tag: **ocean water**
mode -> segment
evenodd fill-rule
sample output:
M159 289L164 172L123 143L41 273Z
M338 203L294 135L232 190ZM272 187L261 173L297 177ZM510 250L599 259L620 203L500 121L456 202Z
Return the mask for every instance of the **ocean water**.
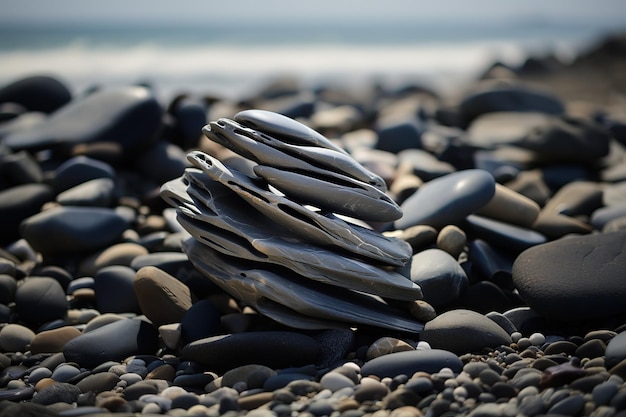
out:
M106 86L149 81L164 98L179 92L188 92L238 98L249 94L275 77L289 75L299 80L304 88L326 83L359 84L375 81L392 86L408 82L421 83L438 91L453 88L476 76L495 61L518 66L527 56L552 53L566 62L609 32L618 30L601 22L565 22L536 20L463 22L395 22L269 24L232 21L226 16L206 24L125 24L0 26L0 85L30 74L52 74L64 80L76 93L95 85Z

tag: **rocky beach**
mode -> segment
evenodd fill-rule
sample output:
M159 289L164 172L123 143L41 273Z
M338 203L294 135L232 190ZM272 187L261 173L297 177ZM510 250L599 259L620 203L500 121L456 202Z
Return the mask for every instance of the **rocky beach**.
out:
M427 84L411 83L391 87L374 81L356 88L331 82L306 88L295 77L278 77L236 99L202 91L183 91L163 101L150 83L72 91L60 78L46 74L27 75L0 86L0 416L132 416L139 415L259 417L626 416L626 36L613 34L598 41L566 63L551 55L531 56L518 66L495 62L465 86L443 93Z

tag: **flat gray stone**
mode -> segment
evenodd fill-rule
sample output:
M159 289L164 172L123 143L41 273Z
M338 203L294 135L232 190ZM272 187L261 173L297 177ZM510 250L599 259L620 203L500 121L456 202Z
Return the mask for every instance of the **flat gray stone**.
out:
M420 224L430 225L436 228L441 228L449 224L455 224L460 222L466 217L488 203L495 193L495 180L489 172L483 170L471 169L453 173L437 178L426 183L415 193L404 201L400 207L405 215L394 223L395 228L403 229Z
M381 268L345 254L337 254L327 249L298 240L296 235L259 214L253 207L242 203L240 198L233 192L219 183L199 176L197 171L188 170L183 179L171 181L162 186L161 196L173 206L179 205L180 214L178 220L198 241L224 254L253 261L281 265L303 276L320 282L396 299L413 300L421 297L421 289L403 276L393 271ZM198 187L189 187L183 182L196 183Z
M381 263L398 266L404 264L411 255L411 248L409 244L396 238L389 238L371 230L346 222L331 214L324 215L308 209L290 200L257 186L251 179L234 170L229 170L218 160L197 150L188 155L189 160L211 178L230 188L260 212L305 240L323 246L334 246Z
M306 145L322 147L334 150L340 152L344 152L342 149L336 146L322 135L313 129L281 114L264 110L253 109L239 112L234 116L234 120L244 125L260 131L283 140L287 143L296 143L300 145Z
M347 178L343 179L336 176L318 177L311 177L306 173L283 170L261 165L254 166L254 172L291 199L302 204L308 204L326 210L367 221L381 222L390 222L398 219L403 215L400 207L388 196L376 188L365 183Z
M229 119L220 119L216 122L212 122L203 128L203 133L211 140L224 146L245 157L258 163L284 169L294 169L328 176L335 173L356 179L386 191L386 184L381 178L366 169L351 157L344 153L330 149L318 147L287 144L263 134L255 130L247 128Z
M226 257L194 240L187 240L184 247L189 258L196 268L225 291L261 313L279 322L291 327L315 329L334 328L343 328L360 324L404 331L419 332L424 326L420 323L415 321L405 312L393 308L377 298L346 289L333 287L300 277L288 270L281 271L277 268L271 271L260 268L258 264L230 257Z

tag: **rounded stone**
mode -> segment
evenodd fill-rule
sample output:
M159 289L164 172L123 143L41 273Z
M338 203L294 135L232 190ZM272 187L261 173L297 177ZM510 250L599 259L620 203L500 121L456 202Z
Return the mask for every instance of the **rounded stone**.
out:
M494 196L486 205L476 211L476 214L523 227L531 228L538 216L540 211L540 207L536 202L525 196L507 187L500 184L496 184Z
M71 255L99 250L116 242L129 225L127 219L111 209L91 207L56 207L39 213L24 220L19 227L22 235L34 249L45 255Z
M82 206L105 207L111 207L114 203L114 198L115 184L113 180L109 178L97 178L77 185L60 193L56 197L57 203L66 206Z
M487 171L476 169L469 169L449 174L432 180L426 183L402 203L401 208L404 214L402 218L395 221L394 226L398 229L403 229L420 224L430 225L436 228L441 228L449 224L459 223L463 219L488 203L492 198L495 192L495 178Z
M459 256L463 251L467 242L467 238L465 232L457 226L453 225L447 225L438 234L436 243L438 248L450 254L453 258L458 259Z
M15 295L16 311L22 320L33 325L38 325L58 319L62 319L65 315L67 311L67 304L65 292L57 280L49 277L31 277L24 280L22 284L18 287Z
M96 298L96 304L99 311L103 313L137 313L141 312L133 286L135 276L135 272L132 268L125 266L110 266L100 269L94 276L94 287Z
M496 347L500 345L510 345L511 337L498 324L481 314L470 310L459 309L445 312L426 324L424 330L420 335L420 339L428 342L433 348L444 349L460 354L469 353L481 350L486 347Z
M383 337L378 339L368 347L366 354L366 359L370 360L380 356L397 352L413 350L415 349L409 344L399 339L394 338L390 337Z
M424 250L415 254L405 266L399 269L399 272L408 277L423 290L423 300L432 305L435 309L448 304L457 299L466 289L468 285L468 279L465 272L455 258L448 253L440 249L433 248Z
M183 283L174 277L162 270L152 266L146 266L137 271L134 278L134 291L143 314L147 317L157 326L167 324L180 322L187 311L191 308L192 304L191 294L189 288Z
M77 386L67 383L58 382L38 392L32 401L37 404L49 405L61 402L70 404L75 403L81 393L81 389Z
M74 327L68 326L64 326L59 328L40 332L35 336L31 342L30 349L32 354L45 353L53 353L62 352L65 345L68 342L81 334L79 330Z
M57 78L45 75L35 75L18 79L0 88L0 103L4 103L9 102L19 104L29 111L47 113L51 113L67 104L72 98L71 93L67 86Z
M19 324L8 324L0 329L0 350L7 352L24 352L35 336L34 332L28 328Z
M623 272L626 267L626 231L572 237L550 242L527 249L515 261L513 267L513 280L522 298L534 310L547 318L564 321L596 319L626 312L626 307L623 301L626 296L626 289L623 285Z
M418 372L426 372L432 374L439 372L442 368L449 368L455 373L461 372L463 364L457 355L449 351L440 349L431 349L429 350L417 350L393 353L376 358L366 362L361 369L361 375L366 376L374 375L380 378L391 377L402 374L408 375L412 375Z
M54 199L53 189L48 185L36 183L19 185L6 189L0 190L0 229L2 232L0 235L0 244L4 245L14 241L20 238L20 223L31 216L36 215L41 209L44 204Z
M103 326L99 328L83 334L69 341L65 346L63 352L67 360L77 363L84 367L92 368L107 361L120 361L130 356L141 354L155 354L158 344L158 332L150 323L137 319L123 319Z
M130 266L134 258L138 256L147 255L148 251L145 247L136 243L128 242L115 244L99 252L95 255L82 262L80 269L84 275L92 275L96 274L98 270L108 266Z

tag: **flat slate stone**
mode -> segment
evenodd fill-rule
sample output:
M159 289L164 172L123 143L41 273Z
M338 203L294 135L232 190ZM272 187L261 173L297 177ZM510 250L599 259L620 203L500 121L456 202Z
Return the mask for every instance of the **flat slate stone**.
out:
M252 363L273 368L282 368L312 364L315 363L319 349L316 341L310 337L300 333L283 331L266 331L262 332L248 332L216 336L195 341L183 347L182 352L182 357L193 360L216 369L225 370Z
M341 179L336 176L324 177L311 177L305 173L288 171L261 165L254 166L254 172L291 199L302 204L309 204L325 210L367 221L384 222L395 221L403 215L401 209L391 198L376 188L360 181L352 181L348 178Z
M162 111L160 104L147 88L135 86L117 89L101 90L71 102L52 113L45 123L7 135L4 140L8 147L15 150L25 149L34 151L40 149L55 148L82 143L116 141L126 150L130 150L150 141L161 125Z
M420 335L420 340L426 341L434 348L444 349L459 354L463 354L481 350L486 347L496 347L500 345L510 345L511 337L496 323L482 314L469 310L458 309L445 312L434 319L426 323L424 330Z
M24 220L20 226L20 231L23 237L28 241L32 248L46 255L54 255L82 253L96 251L112 244L119 240L122 234L129 226L128 221L113 209L92 207L58 207L43 211Z
M247 128L227 119L219 119L218 121L209 123L203 130L204 134L213 141L220 144L249 159L262 164L284 169L294 169L329 176L335 174L352 178L386 191L386 184L381 178L365 168L354 159L343 152L322 147L302 146L287 144L252 129Z
M521 253L513 265L513 280L522 298L534 310L547 318L564 321L596 319L626 312L626 307L623 301L626 296L626 290L623 284L624 271L626 267L626 231L619 231L566 238L533 247Z
M244 125L281 139L287 143L295 143L301 145L309 145L327 148L340 152L345 152L335 145L318 132L286 116L273 112L263 110L253 109L239 112L234 116L234 120Z
M403 229L420 224L430 225L436 228L441 228L449 224L455 224L460 222L466 217L488 203L495 194L495 181L492 175L487 171L474 169L460 171L437 178L426 183L415 193L404 201L400 207L405 215L394 223L395 228Z
M455 354L449 351L440 349L432 349L428 350L418 350L399 352L389 354L381 356L366 362L361 368L361 375L366 376L373 375L380 378L389 377L394 377L401 374L412 375L417 372L426 372L431 374L439 372L442 368L449 368L455 373L462 372L463 364L459 357Z
M334 246L379 262L394 265L403 265L411 255L411 248L406 242L393 238L388 238L377 232L346 222L331 214L324 215L308 209L290 200L259 187L249 178L234 170L229 170L218 160L202 152L194 151L188 155L189 160L197 167L201 169L212 179L220 182L234 191L263 214L295 233L302 239L324 246Z
M326 283L369 293L375 291L378 295L395 299L413 300L421 297L420 289L398 273L372 265L357 259L297 240L297 236L278 225L261 216L250 205L243 205L240 198L218 182L200 178L193 170L188 170L183 179L169 182L161 187L161 196L172 205L178 205L180 212L185 216L178 215L178 221L193 236L202 243L224 254L259 262L266 262L284 266L307 278ZM184 182L196 183L202 187L187 188Z
M333 287L302 278L290 271L277 269L271 271L260 268L258 264L230 257L226 257L194 240L190 240L185 243L185 251L196 268L225 291L261 313L279 322L292 327L314 329L343 328L360 324L413 332L419 332L423 328L422 324L413 320L408 314L393 308L373 297L346 289Z

